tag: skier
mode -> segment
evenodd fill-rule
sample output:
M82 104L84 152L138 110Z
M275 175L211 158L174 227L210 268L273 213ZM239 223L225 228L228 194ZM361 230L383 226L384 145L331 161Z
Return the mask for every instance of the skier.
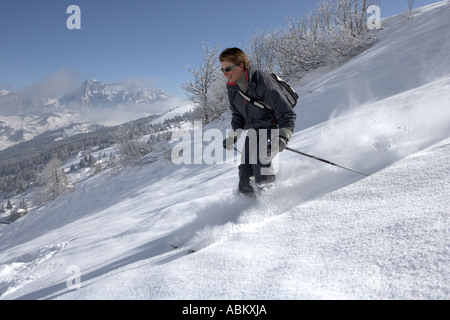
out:
M232 116L231 124L232 129L223 143L224 149L233 150L235 144L240 137L243 130L248 130L239 168L239 192L249 196L255 196L255 190L249 181L253 176L259 190L275 181L275 171L272 165L272 161L276 154L284 149L292 136L295 124L296 114L276 81L267 73L252 69L245 53L240 48L227 48L220 55L221 70L228 81L227 86ZM262 108L256 105L254 99L264 102L267 107ZM241 93L247 97L251 97L251 101L245 98Z

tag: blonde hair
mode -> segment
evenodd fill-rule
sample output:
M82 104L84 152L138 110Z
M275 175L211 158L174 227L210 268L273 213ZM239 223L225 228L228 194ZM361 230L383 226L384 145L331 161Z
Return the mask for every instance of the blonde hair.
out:
M246 55L241 49L237 48L227 48L220 54L219 59L220 63L225 61L230 62L238 66L242 63L243 63L246 70L250 67L250 62Z

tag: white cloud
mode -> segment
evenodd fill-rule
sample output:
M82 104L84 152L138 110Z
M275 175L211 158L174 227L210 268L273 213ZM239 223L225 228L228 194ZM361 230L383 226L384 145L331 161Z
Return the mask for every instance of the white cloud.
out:
M43 80L32 85L24 90L23 93L32 96L36 96L46 98L59 98L68 92L76 88L80 83L79 79L79 75L75 72L67 68L62 68L57 72L48 76Z
M92 108L83 109L83 116L87 121L101 123L108 126L121 124L130 121L151 115L156 115L165 113L177 107L184 106L187 102L175 97L174 97L164 101L157 102L150 104L128 105L119 105L114 107Z

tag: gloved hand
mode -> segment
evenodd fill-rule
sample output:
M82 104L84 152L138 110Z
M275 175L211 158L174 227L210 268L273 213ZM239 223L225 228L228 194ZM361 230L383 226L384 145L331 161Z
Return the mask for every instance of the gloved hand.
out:
M285 148L287 146L287 142L286 138L280 136L279 139L279 152L282 152Z
M281 152L284 150L292 136L292 132L290 129L286 128L280 128L279 131L279 152Z
M239 139L235 136L229 136L229 137L223 140L223 146L225 149L230 150L230 151L234 149L234 145L237 141Z
M273 146L276 150L277 146L278 148L279 149L274 151L278 152L282 152L285 148L287 144L287 139L284 137L279 137L278 141L278 145L275 142L272 146L272 143L270 139L268 139L267 146L268 149L266 150L268 151L267 155L270 157L272 153L272 148Z

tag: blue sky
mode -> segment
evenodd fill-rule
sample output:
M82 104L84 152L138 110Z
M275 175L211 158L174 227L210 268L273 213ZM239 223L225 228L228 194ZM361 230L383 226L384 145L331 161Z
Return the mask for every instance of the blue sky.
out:
M224 48L234 46L245 48L252 33L258 29L267 31L279 27L284 28L288 17L298 17L314 7L315 1L283 0L166 0L160 1L138 0L3 0L0 9L0 89L21 90L46 82L54 89L52 93L56 94L89 78L93 78L103 82L117 82L137 78L149 85L163 89L172 94L184 98L186 93L179 86L192 78L186 68L189 64L194 66L200 63L203 55L202 42ZM401 13L407 8L407 0L381 0L382 18ZM81 8L81 30L69 30L65 24L70 15L66 11L71 4ZM433 3L437 0L415 0L415 7Z

